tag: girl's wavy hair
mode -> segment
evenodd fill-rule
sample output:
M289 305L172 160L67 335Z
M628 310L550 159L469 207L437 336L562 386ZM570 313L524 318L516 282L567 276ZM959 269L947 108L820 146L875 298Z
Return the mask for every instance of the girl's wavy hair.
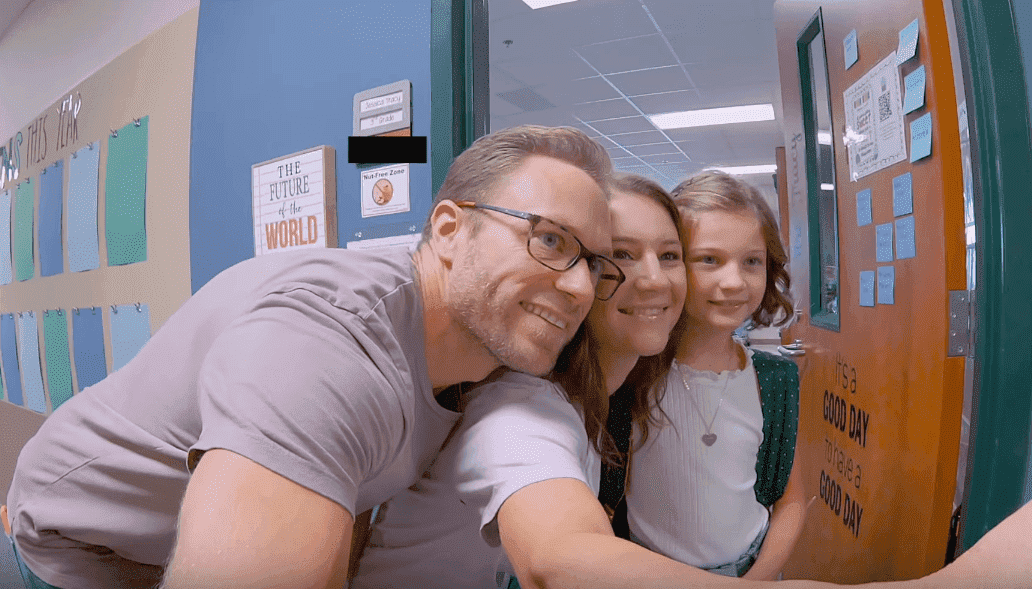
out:
M753 322L758 326L783 325L793 318L794 306L790 291L790 277L786 268L787 254L781 241L776 218L763 196L755 187L724 172L709 170L687 179L674 188L671 194L682 214L689 233L699 214L714 211L753 215L760 223L766 250L766 284L764 296L759 307L752 315Z
M620 465L625 463L626 457L618 448L606 425L609 412L609 397L598 357L599 341L586 320L571 341L561 352L551 377L566 390L571 401L577 401L584 409L586 434L607 464ZM655 356L641 357L615 394L620 395L632 395L631 408L632 423L637 425L642 435L638 448L647 440L650 424L658 426L660 422L652 411L664 393L666 376L687 329L688 313L683 309L663 351ZM648 198L660 204L671 218L680 239L682 260L685 256L687 237L678 208L668 193L654 181L632 174L614 174L609 183L609 191L628 193Z

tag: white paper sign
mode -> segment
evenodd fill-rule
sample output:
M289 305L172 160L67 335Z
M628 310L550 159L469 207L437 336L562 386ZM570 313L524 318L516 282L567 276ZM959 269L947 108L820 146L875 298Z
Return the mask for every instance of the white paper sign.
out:
M410 211L409 186L409 164L400 164L361 171L361 213L364 218Z
M846 117L846 129L845 138L848 150L851 180L855 181L877 171L907 159L904 122L900 86L899 72L895 65L896 56L894 51L843 93Z
M355 250L367 250L391 247L399 247L403 246L407 247L414 252L422 236L421 233L394 236L352 241L348 241L345 248Z
M284 251L327 246L323 148L319 148L252 166L252 190L255 248L255 256L277 251Z

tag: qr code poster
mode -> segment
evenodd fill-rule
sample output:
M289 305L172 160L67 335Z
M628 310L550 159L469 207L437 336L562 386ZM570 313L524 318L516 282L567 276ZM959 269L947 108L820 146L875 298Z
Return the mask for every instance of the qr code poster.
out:
M904 120L899 73L895 61L897 55L893 52L865 74L844 93L846 121L845 143L847 147L850 167L850 179L854 181L899 162L907 160Z

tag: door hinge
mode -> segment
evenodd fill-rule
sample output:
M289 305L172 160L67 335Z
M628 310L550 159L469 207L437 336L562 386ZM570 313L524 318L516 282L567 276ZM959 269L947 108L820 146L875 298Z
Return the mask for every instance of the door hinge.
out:
M966 356L971 348L970 315L969 291L964 290L949 291L949 329L948 350L947 357Z

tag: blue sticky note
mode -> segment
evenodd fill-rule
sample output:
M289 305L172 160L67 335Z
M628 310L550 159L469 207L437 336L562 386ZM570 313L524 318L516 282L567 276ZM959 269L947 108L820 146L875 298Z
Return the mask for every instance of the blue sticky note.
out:
M912 112L923 106L925 101L926 77L924 64L922 65L904 78L904 85L905 91L903 104L904 114Z
M875 304L875 271L860 271L860 306L873 307Z
M894 304L894 266L877 267L877 286L878 304Z
M74 359L78 388L78 392L103 380L107 375L107 368L101 307L77 309L72 313L73 333Z
M857 35L857 31L854 29L844 37L843 41L845 69L847 69L858 60Z
M79 272L99 268L98 202L99 162L100 142L94 142L74 153L69 164L68 228L69 267L71 272Z
M21 374L18 357L16 328L13 314L0 314L0 357L3 363L3 369L6 376L7 390L7 400L16 405L23 405L23 397L21 379Z
M919 26L918 19L916 19L899 32L899 41L896 56L896 64L897 66L914 57L916 54L919 32Z
M20 366L24 377L25 395L25 406L30 409L39 413L46 413L46 403L40 358L38 322L34 312L19 313L17 318L18 330L18 347Z
M117 371L131 360L149 339L151 334L150 328L149 309L146 304L136 305L116 305L111 314L111 330L113 371Z
M865 226L873 223L871 199L871 189L866 189L856 194L857 210L857 220L858 226Z
M903 259L914 258L916 255L915 230L915 220L913 216L908 216L895 221L896 245L896 253L897 259Z
M893 212L895 217L911 214L913 211L912 188L912 172L907 172L894 178L892 182L893 190Z
M64 162L60 159L55 164L44 169L40 174L39 233L39 241L41 272L41 276L50 276L61 274L64 270L64 257L62 245L62 217Z
M930 155L931 154L932 132L932 128L931 113L929 112L910 123L911 139L911 151L910 162L914 162Z
M11 193L9 189L0 193L0 285L11 284L13 277L12 269L11 234Z
M881 224L876 226L876 261L881 262L888 262L893 261L893 227L892 223Z
M69 347L67 314L61 309L43 311L43 334L46 364L47 386L52 410L56 410L59 406L72 397L73 391Z

